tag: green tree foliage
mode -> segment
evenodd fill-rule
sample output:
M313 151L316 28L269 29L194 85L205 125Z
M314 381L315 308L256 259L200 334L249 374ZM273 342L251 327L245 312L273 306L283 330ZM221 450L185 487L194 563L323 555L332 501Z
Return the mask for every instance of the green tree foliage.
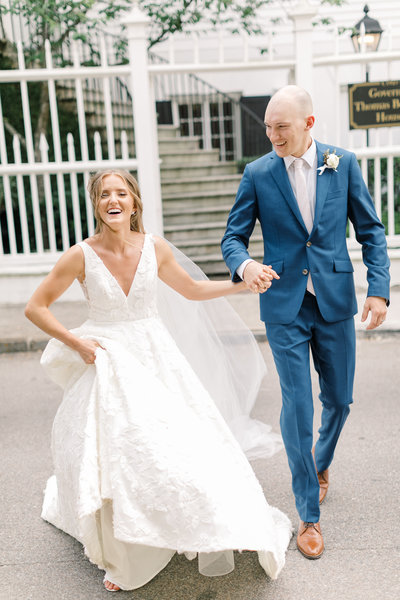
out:
M132 0L109 0L105 1L89 0L24 0L10 0L8 8L4 6L0 8L0 32L4 31L1 21L1 15L10 12L15 15L20 15L29 23L32 34L29 50L29 60L40 64L44 63L44 40L49 39L52 45L53 52L57 52L68 38L77 39L90 43L90 33L94 30L105 26L132 8ZM172 33L185 31L188 27L202 23L213 26L224 25L233 32L244 31L254 34L263 32L259 17L259 10L267 4L276 4L276 0L172 0L168 2L160 0L138 0L138 4L151 19L149 47L164 40ZM321 5L327 4L340 6L347 0L320 0ZM278 3L284 8L287 0L282 0Z

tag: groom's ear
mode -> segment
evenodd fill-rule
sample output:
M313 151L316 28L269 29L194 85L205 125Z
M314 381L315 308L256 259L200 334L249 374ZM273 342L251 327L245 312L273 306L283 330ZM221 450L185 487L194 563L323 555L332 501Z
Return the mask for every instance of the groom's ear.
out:
M312 128L315 122L315 117L312 115L310 115L306 117L306 128L307 130Z

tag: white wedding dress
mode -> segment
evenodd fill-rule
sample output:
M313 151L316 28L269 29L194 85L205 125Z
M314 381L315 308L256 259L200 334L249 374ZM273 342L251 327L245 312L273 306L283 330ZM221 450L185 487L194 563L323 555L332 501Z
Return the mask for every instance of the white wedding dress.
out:
M49 342L41 361L48 372L64 389L64 397L54 420L52 446L55 474L47 482L42 517L81 542L89 559L105 571L108 579L126 591L145 584L164 568L176 551L192 559L198 554L200 571L208 575L225 574L233 569L233 550L257 550L260 563L270 578L276 578L284 564L286 551L292 532L290 520L276 508L270 507L247 459L212 400L159 317L156 304L157 286L157 266L153 237L146 233L141 258L130 290L127 296L96 253L86 242L80 243L85 259L85 280L82 285L89 307L89 319L73 332L78 336L97 340L104 349L98 349L94 366L85 364L77 353L55 339Z

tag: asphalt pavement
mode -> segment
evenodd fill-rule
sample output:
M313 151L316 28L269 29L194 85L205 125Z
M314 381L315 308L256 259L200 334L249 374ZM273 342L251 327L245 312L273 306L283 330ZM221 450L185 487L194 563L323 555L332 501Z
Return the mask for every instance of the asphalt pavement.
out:
M144 587L132 592L119 592L117 598L145 600L397 600L400 596L400 486L398 474L400 470L400 363L399 359L400 295L395 289L388 319L384 328L370 334L357 322L357 367L354 401L349 419L344 428L331 470L331 485L322 509L321 523L326 546L325 554L318 561L308 561L297 551L294 536L287 553L286 564L277 581L271 581L263 572L254 553L235 554L236 569L225 577L205 578L198 573L196 562L177 555L159 575ZM46 342L46 338L24 319L22 307L4 307L0 308L0 437L2 450L1 477L0 565L1 569L0 600L100 600L109 594L102 587L102 573L85 558L80 543L40 519L43 488L52 470L50 443L52 422L62 396L61 390L47 378L39 365L40 351L23 352L28 348L41 348ZM257 315L257 298L249 294L240 294L230 300L257 336L269 370L262 387L254 412L255 416L271 424L279 432L280 393L278 381L270 351ZM281 451L270 459L254 461L253 466L269 502L287 513L296 529L298 523L290 483L290 476L285 453ZM83 303L70 305L60 302L55 305L54 312L68 328L77 325L86 317ZM320 415L317 380L314 376L316 434Z
M327 549L321 559L311 562L298 553L294 537L287 553L286 564L277 581L271 581L263 572L254 553L245 552L235 556L236 569L225 577L207 578L198 574L196 562L177 555L159 575L144 587L132 592L119 592L117 598L143 600L398 600L400 593L399 495L400 447L398 338L386 335L358 339L358 364L353 408L342 434L331 471L331 485L322 509L321 523ZM52 472L50 437L53 418L61 399L61 390L46 378L39 366L40 351L28 353L6 353L0 356L1 384L0 420L1 460L2 515L0 527L1 600L99 600L108 594L102 587L102 573L85 558L80 543L40 519L42 492L47 478ZM285 454L283 450L270 459L254 461L253 466L269 502L287 513L297 528L297 518L290 486L290 477ZM254 412L256 416L270 423L278 431L280 400L279 386L268 344L260 343L269 369ZM319 402L316 395L316 429L320 413Z

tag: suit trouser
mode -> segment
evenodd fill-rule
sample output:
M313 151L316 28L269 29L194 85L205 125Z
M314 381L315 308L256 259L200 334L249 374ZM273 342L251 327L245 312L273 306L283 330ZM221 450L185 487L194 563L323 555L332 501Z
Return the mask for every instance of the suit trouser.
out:
M300 519L307 522L318 522L320 514L319 505L319 484L312 454L313 438L313 416L314 412L311 382L309 349L311 349L315 368L319 376L320 398L322 405L321 425L315 451L315 459L318 471L326 470L332 461L336 444L345 421L349 413L352 396L355 365L355 331L353 318L331 323L326 322L322 317L315 297L307 292L298 315L294 321L288 325L274 324L266 324L267 337L273 354L280 380L282 395L281 430L292 475L292 486Z

